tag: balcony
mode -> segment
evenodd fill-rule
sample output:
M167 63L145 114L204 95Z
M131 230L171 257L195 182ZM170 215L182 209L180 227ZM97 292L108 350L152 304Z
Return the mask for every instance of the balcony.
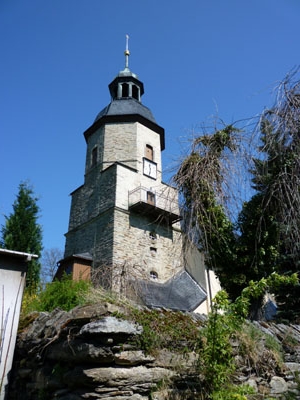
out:
M129 210L137 213L146 215L158 220L166 220L170 225L181 220L178 203L172 196L164 195L151 190L144 187L138 187L128 193L128 198Z

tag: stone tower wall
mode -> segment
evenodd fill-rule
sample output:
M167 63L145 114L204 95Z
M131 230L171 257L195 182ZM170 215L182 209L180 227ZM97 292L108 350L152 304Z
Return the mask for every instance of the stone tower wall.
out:
M170 278L183 267L181 244L181 234L164 223L158 224L146 215L124 213L122 210L115 210L115 232L114 237L113 264L118 265L123 264L125 259L127 264L134 267L135 277L142 277L146 279L150 279L150 272L156 272L158 277L158 282L164 282ZM155 239L152 238L154 231L156 235Z
M165 281L178 272L178 268L183 267L182 254L182 244L181 235L178 224L174 227L170 226L167 219L161 217L149 217L146 212L137 214L129 211L128 196L128 191L140 187L141 178L141 174L135 173L121 165L116 165L116 172L117 177L116 188L116 208L114 222L114 253L113 263L118 264L127 261L133 265L139 265L143 270L148 278L151 271L155 271L161 281ZM177 191L173 188L167 185L154 181L148 177L144 177L145 184L155 182L152 189L165 196L166 200L171 199L177 205ZM151 240L148 235L152 232L156 232L157 237L156 241Z
M143 278L150 279L150 273L157 273L158 282L164 282L184 267L182 251L182 240L179 226L174 228L165 217L148 215L145 207L145 212L136 213L129 209L129 192L138 189L142 201L147 202L146 196L147 190L155 193L158 208L167 209L171 203L178 207L178 195L175 189L161 182L161 146L159 134L140 123L135 123L109 123L99 128L87 138L86 170L84 184L72 193L72 198L69 227L66 237L65 257L83 253L90 253L93 258L93 267L103 269L112 266L115 270L115 276L120 272L118 266L127 265L131 270L130 274ZM143 174L143 160L146 154L146 144L153 148L153 160L157 165L157 180ZM97 162L93 164L92 155L94 147L97 147ZM150 233L156 235L155 239L151 238Z
M72 196L69 224L69 231L77 229L84 224L86 224L103 212L114 206L115 202L116 175L113 171L114 167L106 173L102 173L99 170L99 166L95 166L86 176L84 185L80 187L71 194Z
M105 128L106 127L102 126L90 136L89 137L87 142L86 157L85 170L85 174L87 174L93 166L92 165L92 152L95 147L97 147L98 151L98 162L102 165L104 146L104 136Z
M115 202L116 172L116 164L102 173L99 170L97 166L86 175L86 184L82 186L72 193L72 197L69 228L68 232L66 235L65 258L72 255L89 252L92 256L97 248L97 256L106 261L112 259L113 241L113 213Z
M88 139L86 157L86 166L85 168L86 174L93 168L92 163L92 151L97 145L98 153L98 159L97 164L101 171L111 166L113 163L118 162L138 171L141 175L141 179L143 179L143 158L145 154L146 143L154 148L154 153L153 161L157 163L157 168L158 174L156 182L161 182L161 158L160 135L139 123L110 123L102 126L91 135Z
M160 281L164 281L170 278L176 272L183 267L181 234L178 229L174 229L165 219L158 220L145 214L137 214L129 212L128 201L128 192L140 184L140 174L120 164L115 164L99 173L96 166L86 177L86 184L77 189L72 195L72 201L69 231L66 235L65 257L80 253L90 253L98 265L118 265L126 263L136 267L136 272L148 278L151 271L156 272ZM173 188L161 184L156 187L162 192L170 191L174 192ZM150 233L156 233L156 240L150 239Z
M67 257L75 254L90 253L94 259L101 260L101 264L110 264L113 256L112 254L113 250L113 229L114 219L113 208L112 208L86 224L77 229L70 231L66 234L66 238L65 257Z
M127 166L132 168L137 169L137 144L136 137L137 123L111 123L105 125L104 130L104 144L103 159L99 161L103 163L103 169L107 168L110 165L115 162L119 162Z

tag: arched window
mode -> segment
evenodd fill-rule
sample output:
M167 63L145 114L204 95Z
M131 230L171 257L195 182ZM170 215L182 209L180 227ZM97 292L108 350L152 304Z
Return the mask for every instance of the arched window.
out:
M157 248L153 247L150 247L150 252L153 257L155 257L157 253Z
M122 86L122 97L128 97L129 95L129 85L127 83L123 83Z
M158 275L157 272L153 271L150 271L150 278L154 280L157 280L158 279Z
M146 143L145 152L145 157L148 159L153 161L153 147L151 145L147 144Z
M152 240L156 240L157 239L157 235L155 231L151 231L150 233L149 231L149 238Z
M137 86L135 85L133 85L132 88L132 97L137 100L139 101L139 90Z

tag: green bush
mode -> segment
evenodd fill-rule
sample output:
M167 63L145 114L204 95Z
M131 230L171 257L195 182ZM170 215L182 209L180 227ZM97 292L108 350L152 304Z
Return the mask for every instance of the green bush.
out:
M76 306L84 304L86 293L90 290L91 286L90 282L82 280L74 281L68 276L65 274L61 281L56 280L56 281L46 284L45 288L33 296L23 296L22 314L25 315L29 312L36 311L46 311L50 312L56 308L60 308L66 311L68 311Z
M83 304L84 300L84 295L90 288L91 284L87 281L82 280L76 281L71 280L66 274L61 281L55 281L51 283L47 284L45 289L40 295L40 307L39 311L51 311L56 308L60 308L64 310L68 311L77 306Z
M230 384L231 379L235 369L234 359L232 351L231 340L236 333L237 329L241 328L241 319L239 315L232 312L231 305L228 299L228 294L224 291L220 291L216 296L212 305L212 309L208 316L208 319L205 328L201 330L200 334L199 365L198 365L200 372L205 378L205 385L207 390L210 395L209 398L215 398L211 396L215 392L215 396L224 390L226 391Z

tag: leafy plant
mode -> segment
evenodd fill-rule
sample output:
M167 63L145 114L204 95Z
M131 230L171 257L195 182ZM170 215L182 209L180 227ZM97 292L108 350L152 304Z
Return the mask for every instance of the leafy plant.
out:
M38 310L40 306L39 293L41 291L33 292L26 288L24 291L23 296L21 310L21 316L24 317L28 315L30 313Z
M51 283L46 284L45 289L34 295L30 293L25 293L25 294L22 306L23 315L31 311L46 311L50 312L56 308L60 308L64 310L68 311L76 306L84 304L85 300L85 295L89 290L91 286L89 282L84 280L74 281L68 275L64 275L61 281L57 280Z
M253 395L255 393L253 388L247 385L239 385L241 386L233 385L229 385L224 389L220 389L213 392L211 398L213 400L247 400L249 395Z
M210 395L214 392L218 392L223 388L228 386L235 368L230 340L238 328L238 322L240 318L239 314L234 315L231 311L227 293L221 290L214 299L212 306L212 310L209 314L207 324L205 328L201 330L199 357L199 367L200 371L204 376L204 380L207 390Z
M214 397L225 391L227 394L232 385L232 380L236 367L234 360L231 342L237 335L241 337L241 329L245 326L246 318L248 314L251 300L261 297L265 291L272 290L281 285L286 283L293 284L297 284L298 280L295 274L289 277L280 275L273 273L268 278L264 278L257 282L251 281L249 286L244 289L239 297L233 302L229 301L228 294L224 291L220 291L216 296L213 302L211 311L208 316L206 327L201 330L199 352L199 369L204 378L203 379L208 394L208 398L213 399L223 398L221 397ZM251 349L254 355L254 344L261 335L254 329L250 329L247 342L244 339L244 347L248 346L247 350ZM222 397L225 399L242 399L243 397ZM273 357L275 360L274 365L277 365L279 358Z
M84 300L84 293L88 291L90 287L90 283L84 280L75 281L66 275L59 281L55 281L51 283L47 284L45 289L40 295L40 311L51 311L58 307L68 311L76 306L83 304Z

